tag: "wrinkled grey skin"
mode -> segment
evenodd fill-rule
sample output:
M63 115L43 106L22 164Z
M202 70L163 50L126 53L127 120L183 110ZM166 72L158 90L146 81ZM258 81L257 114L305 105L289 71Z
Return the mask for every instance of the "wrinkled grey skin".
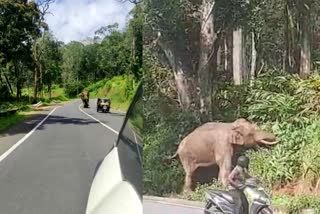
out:
M170 159L176 158L178 155L185 172L185 181L184 190L188 192L192 190L192 178L196 169L200 167L205 167L217 164L219 168L219 175L218 179L226 186L228 182L228 176L231 170L232 164L232 159L234 152L234 147L238 145L248 147L255 147L259 145L272 145L277 143L275 135L264 131L259 128L254 124L251 123L246 120L241 118L232 123L225 123L209 122L197 128L182 140L175 154Z

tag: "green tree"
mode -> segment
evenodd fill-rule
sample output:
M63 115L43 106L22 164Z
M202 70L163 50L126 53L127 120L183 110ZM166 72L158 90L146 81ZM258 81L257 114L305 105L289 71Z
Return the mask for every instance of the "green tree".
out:
M85 79L87 74L84 70L84 46L82 43L73 41L63 47L62 53L63 57L62 70L63 68L62 75L62 79L64 86L66 90L69 95L73 95L79 94L83 84L81 80Z
M131 67L132 73L133 73L136 80L140 80L142 76L142 72L143 54L143 19L144 15L143 10L143 4L137 4L130 13L133 17L129 22L128 30L127 31L127 35L128 43L131 43Z
M38 51L42 54L39 55L39 63L41 63L40 67L43 71L43 77L42 75L43 80L41 80L41 84L40 87L43 91L43 85L47 85L48 90L49 94L49 98L51 98L51 89L52 85L54 82L59 80L59 76L61 76L61 70L60 66L62 58L62 55L59 49L59 44L52 34L48 32L45 32L43 36L37 40L39 41L35 42L39 49Z
M128 71L130 60L130 50L125 40L126 36L126 32L122 33L113 29L112 31L109 31L109 35L106 36L101 43L98 49L98 64L99 70L103 73L106 78L110 78L114 76L119 75L126 74Z
M21 97L21 90L23 82L23 72L26 72L26 66L20 66L21 63L26 65L30 62L31 48L34 39L40 35L40 24L41 26L40 12L36 4L32 2L20 1L1 0L0 3L0 52L0 60L3 68L7 68L7 72L3 72L4 77L11 92L13 92L10 80L16 82L17 96Z

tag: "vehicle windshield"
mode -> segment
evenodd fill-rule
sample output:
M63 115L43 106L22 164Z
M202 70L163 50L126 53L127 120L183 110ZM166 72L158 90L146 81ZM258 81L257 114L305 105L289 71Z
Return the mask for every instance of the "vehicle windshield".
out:
M136 97L135 97L129 110L128 111L126 119L125 119L123 127L119 135L120 137L124 137L128 139L131 143L137 144L141 146L142 144L142 139L143 119L143 106L142 91L142 87L139 87L137 91Z

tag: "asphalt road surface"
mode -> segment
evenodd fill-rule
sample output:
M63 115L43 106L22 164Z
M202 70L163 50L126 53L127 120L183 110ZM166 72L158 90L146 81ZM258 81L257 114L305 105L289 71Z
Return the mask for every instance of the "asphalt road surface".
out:
M94 98L90 102L91 107L83 110L80 100L66 104L53 110L51 109L44 111L5 132L0 134L0 214L85 214L86 205L90 188L96 167L99 163L111 149L123 122L125 114L111 110L111 113L97 113ZM202 209L185 205L169 204L146 200L143 205L145 214L198 214L203 213Z
M80 100L69 103L56 109L52 113L50 110L42 113L32 119L21 124L0 135L0 214L84 214L88 196L95 169L99 161L103 159L110 150L117 136L116 132L120 130L124 118L124 114L115 112L107 113L96 113L95 99L90 100L91 108L83 110L88 113L100 121L100 123L79 110L79 105L81 104ZM47 117L47 119L31 134L28 134L36 125ZM49 112L52 114L48 117ZM101 125L101 122L106 126Z
M204 213L203 208L196 207L179 204L169 203L165 203L149 200L144 200L143 205L143 213L146 214L202 214Z

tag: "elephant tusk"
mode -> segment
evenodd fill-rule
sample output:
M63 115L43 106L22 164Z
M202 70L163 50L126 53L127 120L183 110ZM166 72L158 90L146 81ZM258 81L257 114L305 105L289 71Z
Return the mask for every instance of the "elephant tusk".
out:
M278 143L278 141L268 142L270 141L260 140L261 143L268 145L274 145Z

